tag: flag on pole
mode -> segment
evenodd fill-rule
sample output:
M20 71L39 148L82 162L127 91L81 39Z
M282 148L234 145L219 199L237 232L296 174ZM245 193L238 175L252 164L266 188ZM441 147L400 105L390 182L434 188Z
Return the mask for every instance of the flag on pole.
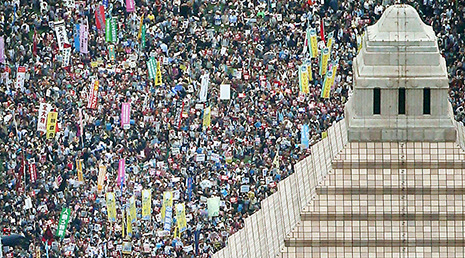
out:
M320 64L320 68L319 72L320 76L322 76L326 74L327 70L328 63L329 57L329 49L325 47L321 53Z
M329 98L331 89L331 84L332 73L333 73L331 69L325 76L325 78L323 84L323 88L321 92L321 97L324 98Z
M326 41L324 35L325 34L324 31L324 22L323 17L321 17L320 22L320 37L322 41L326 44Z
M151 216L151 191L152 190L146 189L142 191L142 219L146 220L150 220Z
M316 58L318 55L318 50L317 43L318 45L317 38L316 30L315 28L311 28L309 31L310 37L310 42L309 47L311 55L311 57Z
M115 196L113 192L107 192L106 195L106 205L108 218L110 222L116 222L116 201Z

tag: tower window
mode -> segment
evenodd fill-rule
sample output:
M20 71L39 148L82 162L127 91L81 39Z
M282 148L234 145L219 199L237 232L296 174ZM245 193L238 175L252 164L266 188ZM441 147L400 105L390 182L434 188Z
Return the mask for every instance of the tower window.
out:
M399 96L398 109L398 113L401 114L405 114L406 112L406 93L406 89L404 88L399 88L398 91Z
M373 114L380 114L381 110L381 92L380 88L374 88L373 91Z
M424 88L423 91L423 114L431 114L431 109L430 111L431 105L431 92L430 88Z

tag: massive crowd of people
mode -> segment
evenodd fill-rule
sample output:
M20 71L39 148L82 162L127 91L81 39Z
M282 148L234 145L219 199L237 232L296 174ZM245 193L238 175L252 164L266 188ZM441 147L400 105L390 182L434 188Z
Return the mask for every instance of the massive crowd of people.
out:
M161 1L135 0L135 12L127 12L126 1L4 0L0 6L0 35L4 40L4 60L0 60L0 202L0 228L3 234L23 233L28 244L3 248L5 257L118 257L124 239L131 242L134 257L208 257L226 245L228 237L243 226L244 218L260 208L260 201L277 190L275 184L293 172L293 165L309 153L301 144L300 128L306 123L310 129L310 145L319 140L326 129L343 117L344 104L350 94L352 79L352 60L357 52L357 38L367 25L373 24L393 1L355 0L308 1L254 0L188 0ZM465 1L424 0L407 2L415 6L426 23L432 25L439 38L439 47L447 61L451 86L450 97L457 120L465 122L463 81L464 55ZM330 98L320 98L323 79L318 72L318 59L312 59L312 78L308 95L299 91L298 67L307 59L304 50L305 32L309 26L318 31L318 49L326 45L321 36L335 32L331 58L339 58L339 66ZM164 234L161 216L162 196L165 191L174 192L174 203L186 203L187 230L174 236L174 224L169 234ZM49 103L58 114L58 128L55 136L49 139L37 129L40 103ZM131 238L123 237L122 211L131 196L135 196L138 217ZM105 40L105 29L97 29L95 13L102 4L107 18L115 17L118 42L110 43ZM55 22L63 20L72 50L67 68L54 28ZM88 53L81 53L74 47L75 25L88 23ZM141 220L141 189L152 189L151 220ZM151 56L160 61L163 83L157 86L149 76L147 62ZM116 192L117 223L108 222L105 192ZM62 208L71 208L71 216L64 238L55 236ZM131 102L130 127L124 130L119 124L122 102ZM89 88L97 78L99 82L96 109L87 109ZM221 206L218 216L208 216L206 199L220 196ZM206 103L199 101L201 78L204 74L210 77ZM116 184L119 161L123 157L126 163L126 174L122 188ZM99 165L106 165L106 177L101 192L97 188ZM230 84L231 100L219 100L221 84ZM211 126L203 126L204 109L211 106ZM24 85L17 85L18 67L26 67ZM84 183L79 182L75 162L82 159ZM114 44L115 58L110 58L109 44ZM139 37L141 22L145 27L145 37ZM31 171L37 171L36 181L31 178ZM68 7L68 2L75 3L74 8Z

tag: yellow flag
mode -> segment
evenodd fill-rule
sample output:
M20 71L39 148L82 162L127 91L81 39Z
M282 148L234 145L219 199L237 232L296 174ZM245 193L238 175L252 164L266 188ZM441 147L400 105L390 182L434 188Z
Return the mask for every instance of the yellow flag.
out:
M179 227L175 226L173 237L175 240L178 236L177 235L178 229L178 228Z
M163 221L165 217L165 212L167 207L172 207L173 203L173 195L171 191L167 191L163 193L163 202L162 204L161 215Z
M76 161L76 165L78 180L80 182L84 182L83 178L82 163L82 159L77 159Z
M107 192L106 197L106 202L108 218L110 222L116 222L116 203L115 196L113 192Z
M147 189L142 191L142 218L145 220L150 220L151 216L151 190Z
M48 113L47 122L47 129L46 138L49 139L55 137L56 126L58 113L56 112L50 112Z
M205 108L203 116L203 126L204 128L208 128L210 126L211 122L211 108L210 106L206 108Z
M306 64L307 68L308 76L308 80L309 82L313 80L312 75L312 64L310 60L307 60L305 64Z
M332 71L330 71L326 74L325 79L323 85L323 87L321 97L324 98L329 98L331 89L331 85Z
M161 70L160 61L155 62L157 63L156 70L155 82L155 86L159 86L162 85L162 75Z
M300 72L301 80L301 91L304 95L305 94L309 93L309 89L308 72L307 67L306 65L302 65L300 69L301 69L301 74Z
M310 28L310 42L311 50L311 55L313 58L317 57L318 53L317 40L316 29L312 28L311 30Z
M185 204L183 203L179 203L181 204L176 204L176 213L177 227L179 230L179 235L181 235L181 233L187 230L187 224L185 212Z

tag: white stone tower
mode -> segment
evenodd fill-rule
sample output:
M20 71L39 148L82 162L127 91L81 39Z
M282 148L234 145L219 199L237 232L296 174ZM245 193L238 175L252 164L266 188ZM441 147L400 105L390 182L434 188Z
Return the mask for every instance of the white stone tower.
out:
M436 37L432 28L423 23L415 9L408 5L395 5L386 9L383 15L377 23L368 27L362 42L362 48L353 63L354 79L354 91L346 106L345 113L348 123L348 133L349 141L454 141L456 137L455 129L452 123L450 104L447 99L448 93L448 80L445 60L439 52Z

